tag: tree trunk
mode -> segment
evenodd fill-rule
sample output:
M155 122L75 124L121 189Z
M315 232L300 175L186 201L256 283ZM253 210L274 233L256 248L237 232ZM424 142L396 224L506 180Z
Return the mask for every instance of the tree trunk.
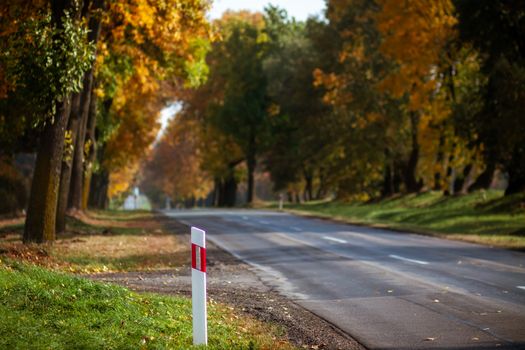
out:
M106 209L108 205L107 193L109 186L109 173L104 170L97 173L94 173L92 177L90 193L89 199L89 203L90 207L101 209Z
M469 163L465 168L463 172L464 178L462 186L460 190L459 189L460 194L464 194L463 195L468 193L468 189L472 184L474 180L473 179L475 175L476 171L476 167L473 163Z
M316 200L319 200L324 196L325 192L324 188L325 186L325 180L324 169L322 166L319 170L319 184L315 197Z
M256 166L256 152L255 137L255 133L252 129L249 142L248 151L246 155L248 175L247 202L248 204L252 204L254 199L254 174Z
M516 145L512 153L512 158L509 165L507 170L509 177L509 181L508 186L505 192L505 196L525 191L525 151L520 145Z
M525 177L521 176L521 177L516 173L512 171L509 171L509 181L508 186L505 191L505 196L506 196L518 193L523 192L525 191Z
M24 243L33 242L41 243L55 240L56 232L56 213L59 188L61 165L63 155L65 132L68 122L71 106L71 95L64 97L62 101L55 102L56 111L52 123L48 119L42 133L32 181L30 199L28 207L23 237ZM66 10L73 10L73 14L80 15L79 9L75 9L73 0L52 0L51 5L51 24L58 29L64 28L63 18ZM55 41L57 46L62 44L59 36Z
M29 203L24 230L23 240L25 243L32 242L42 243L55 240L56 232L56 214L60 176L61 164L63 153L65 132L70 112L70 95L61 102L57 102L54 123L48 121L45 126L42 134L36 161L31 188L30 198Z
M219 198L220 184L220 180L217 178L215 178L214 181L214 186L212 198L212 206L214 207L218 207L219 205Z
M383 188L381 192L381 196L384 197L388 197L394 194L393 183L393 167L392 162L389 161L385 166L383 182Z
M471 179L475 168L473 164L469 162L463 169L461 176L456 176L456 178L454 184L454 194L457 195L463 195L467 193L467 189L471 182Z
M85 165L85 175L83 184L82 197L82 210L87 209L88 205L89 197L89 193L91 186L91 181L93 170L93 166L95 162L96 158L96 140L95 133L96 127L97 105L97 100L96 95L92 88L91 95L90 104L88 118L86 138L86 144L88 145L86 158Z
M394 163L391 158L389 149L385 147L384 151L385 161L385 167L384 171L383 184L381 192L381 197L388 197L394 194Z
M493 162L489 162L486 166L485 170L481 173L473 184L468 188L468 192L470 192L482 189L488 189L491 185L496 167L494 163Z
M90 67L92 68L86 72L81 99L80 112L81 110L81 119L73 163L73 172L71 188L70 207L74 209L81 210L87 208L87 195L85 195L84 177L85 173L84 164L84 155L88 120L91 115L90 111L94 110L92 118L96 118L96 107L92 109L91 98L94 96L93 91L94 67ZM104 0L95 0L92 4L91 12L93 13L89 20L89 25L88 40L96 45L99 39L101 30L101 17L96 11L104 6ZM94 136L94 129L91 135ZM94 124L96 121L92 121Z
M441 134L439 140L438 152L437 155L434 176L434 185L433 190L437 191L441 191L443 189L442 178L442 171L443 163L445 155L444 153L445 139L444 132L445 131L441 130Z
M254 199L254 174L256 165L256 161L254 157L250 155L248 158L247 163L248 176L247 201L248 204L252 204Z
M306 185L305 183L304 199L305 201L309 201L313 199L313 175L307 171L305 169L304 174L305 179Z
M87 120L86 140L85 141L88 146L85 163L84 176L81 199L81 210L87 210L89 198L89 193L91 186L91 181L93 169L93 165L96 159L96 137L95 132L96 128L97 108L97 96L94 92L94 87L96 86L93 75L93 68L90 72L91 76L91 85L89 93L89 103L86 102L83 107L83 114L85 113ZM102 17L98 15L90 18L89 26L90 30L88 37L90 41L96 44L99 40L102 26ZM93 3L93 10L103 8L105 4L105 0L95 0Z
M84 88L82 92L81 103L81 115L79 127L79 131L75 146L72 171L71 191L70 198L69 207L76 210L82 210L82 200L84 173L84 158L86 134L89 107L90 103L93 74L92 68L86 75L84 82Z
M224 202L223 206L230 207L231 207L235 206L236 202L237 183L233 174L227 178L226 179L224 183Z
M419 119L416 112L410 112L412 146L410 155L405 168L404 175L404 180L407 192L410 193L418 192L421 188L421 184L419 184L416 177L418 159L419 159L418 129L418 121Z
M228 176L221 181L219 185L219 197L217 202L219 207L231 207L235 206L236 199L237 183L233 176Z
M65 220L70 184L72 169L72 162L73 158L75 141L78 136L79 113L80 101L80 93L75 93L72 99L72 104L67 129L71 135L72 144L73 148L64 150L64 153L61 168L59 192L56 219L56 232L61 233L65 231L66 225Z

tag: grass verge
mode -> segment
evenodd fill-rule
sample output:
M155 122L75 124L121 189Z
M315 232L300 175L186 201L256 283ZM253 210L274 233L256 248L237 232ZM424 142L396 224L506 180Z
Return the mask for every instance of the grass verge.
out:
M186 264L189 256L187 244L162 226L162 218L150 212L100 211L68 218L66 232L51 245L25 245L20 241L24 223L8 221L0 225L0 316L0 349L62 349L66 348L95 349L192 349L191 310L191 301L187 298L134 293L122 287L104 284L76 277L69 273L92 273L114 271L118 272L178 268ZM282 339L283 331L275 326L264 324L246 316L239 317L228 307L209 300L209 349L292 349L291 345Z
M309 214L342 220L347 222L408 231L514 249L525 250L525 195L521 194L504 198L501 191L481 191L463 196L445 196L437 192L430 192L366 203L347 203L335 201L329 202L314 202L296 205L287 205L285 209L302 214Z
M68 348L89 349L192 349L191 304L190 299L179 297L170 297L147 294L138 294L118 286L104 284L47 270L42 268L10 260L0 261L0 349L64 349ZM245 318L239 319L228 307L209 302L209 349L292 349L286 343L278 341L274 335L278 330L267 325Z
M28 246L21 243L21 237L23 230L23 223L9 224L0 228L0 257L4 255L13 259L20 259L49 268L71 272L88 273L119 271L133 271L176 268L187 263L188 255L186 242L182 242L171 232L167 232L161 224L163 219L150 212L132 212L99 211L67 218L67 229L65 234L59 235L53 245Z

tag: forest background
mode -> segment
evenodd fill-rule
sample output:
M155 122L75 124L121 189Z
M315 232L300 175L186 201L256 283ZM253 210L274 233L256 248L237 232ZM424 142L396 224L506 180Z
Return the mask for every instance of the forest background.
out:
M198 0L40 1L25 2L10 0L1 3L0 112L0 212L27 211L24 241L52 241L64 228L65 214L108 205L110 200L121 198L139 184L157 205L167 198L192 207L199 199L218 206L234 206L238 201L238 184L246 184L245 203L254 203L256 174L269 176L275 193L284 193L292 202L318 199L367 200L437 190L451 196L496 186L505 189L505 195L525 192L525 182L525 5L522 1L422 0L397 1L327 0L326 17L297 21L277 7L269 6L264 13L229 12L211 25L205 17L210 4ZM155 142L160 111L175 101L182 106L159 141Z

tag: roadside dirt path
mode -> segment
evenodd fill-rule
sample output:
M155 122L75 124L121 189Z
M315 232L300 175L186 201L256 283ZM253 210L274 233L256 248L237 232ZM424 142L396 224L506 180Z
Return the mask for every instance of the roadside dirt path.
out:
M251 267L209 242L207 248L208 288L208 294L211 299L231 306L238 312L246 313L262 321L276 324L281 327L290 341L300 348L315 349L338 349L361 350L365 348L331 324L279 294L264 284L253 271ZM149 271L118 273L111 273L88 275L92 279L123 285L138 292L150 292L191 296L191 281L189 264L175 269L159 271ZM189 235L179 233L190 231L187 227L173 220L162 220L166 230L175 234L183 242L189 242Z

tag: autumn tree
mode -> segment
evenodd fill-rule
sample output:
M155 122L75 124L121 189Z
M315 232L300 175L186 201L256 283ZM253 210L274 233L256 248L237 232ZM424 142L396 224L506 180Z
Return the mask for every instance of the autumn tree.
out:
M198 1L179 2L119 1L106 3L101 0L36 2L30 4L12 0L0 4L2 23L0 28L2 55L0 59L0 140L12 153L20 141L16 135L27 134L28 129L35 130L40 142L23 240L40 242L54 240L59 179L62 172L63 187L58 216L62 220L68 188L68 173L72 174L70 197L74 207L81 208L85 206L95 154L106 154L108 158L97 163L103 166L115 166L118 170L127 151L137 154L136 158L126 157L136 163L154 139L156 119L161 108L168 103L168 96L159 92L163 83L167 84L172 91L184 83L197 84L206 73L204 58L210 34L205 15L209 3ZM97 143L109 145L107 152L97 152L94 147ZM96 128L96 120L106 120ZM16 132L10 138L8 128ZM97 59L93 67L95 47ZM61 173L62 158L66 161ZM132 89L134 96L124 89ZM130 149L129 144L138 146ZM133 168L127 164L121 167Z
M522 137L525 133L525 45L523 39L525 32L525 4L521 1L506 1L502 2L458 0L455 2L459 16L459 26L460 38L464 43L473 45L480 53L482 73L488 78L487 84L479 89L479 94L483 99L482 107L474 111L464 119L478 137L475 142L483 146L483 154L487 167L475 185L483 188L490 184L495 168L499 166L509 175L509 184L505 194L511 194L525 190L525 148Z
M84 117L86 139L77 146L76 179L72 188L72 201L74 208L85 209L90 196L92 205L105 206L108 191L112 194L124 191L139 167L139 160L147 154L156 134L159 111L174 98L174 91L184 84L198 85L206 74L205 55L210 37L210 29L204 16L208 5L204 2L185 2L153 3L146 1L131 2L121 1L110 3L102 23L102 30L94 82L92 86L89 112Z
M152 157L145 167L143 183L147 193L155 197L157 203L161 203L166 197L177 202L183 202L188 200L205 199L211 191L213 182L210 176L202 171L203 161L200 148L199 131L200 126L197 121L189 118L180 118L176 116L174 121L170 124L153 152Z
M82 156L84 152L84 140L91 101L94 70L94 65L90 65L92 66L85 72L82 83L82 90L74 94L72 98L70 113L66 134L65 147L63 156L60 180L56 222L56 231L60 233L64 231L66 227L65 219L66 213L67 206L78 208L78 196L75 195L79 192L78 186L81 186L81 178L77 175L83 173L79 167L79 160ZM83 9L83 16L88 23L88 31L87 38L88 42L96 48L100 35L102 18L104 11L104 0L96 0L94 1L85 1ZM73 195L70 199L70 188Z
M35 71L23 72L29 73L32 79L42 79L46 85L43 90L35 92L36 96L43 102L43 112L38 120L43 124L32 185L24 232L24 242L41 242L55 240L55 223L60 170L66 126L68 121L71 101L71 93L79 90L81 77L90 64L92 59L90 47L85 39L85 28L80 20L80 7L76 2L62 1L52 1L49 8L45 9L41 31L36 33L36 40L29 43L30 50L18 53L24 55L22 59L32 63L31 67L41 71L41 76L35 75ZM24 68L24 63L19 66ZM33 84L30 88L36 88Z
M442 0L430 2L415 0L404 2L401 6L398 2L387 0L380 0L381 11L377 14L377 26L383 38L380 49L383 54L397 65L397 69L386 76L379 86L394 97L407 99L406 106L410 122L411 138L411 151L404 170L405 184L409 192L420 190L422 185L417 178L418 161L421 155L421 141L431 136L424 134L430 125L439 123L440 119L446 118L450 111L434 93L441 85L439 66L444 57L444 53L448 44L454 37L454 27L456 20L453 11L453 4L448 0Z
M381 9L376 2L348 0L348 1L328 1L327 14L329 22L325 30L333 45L330 49L333 57L329 57L330 64L317 67L314 72L316 86L325 88L323 102L332 109L330 120L334 120L327 141L328 147L324 158L329 170L331 187L337 189L338 197L376 197L381 193L386 196L399 191L401 160L405 156L407 136L403 122L404 114L399 99L390 97L376 87L393 68L393 64L380 52L381 36L377 28L376 16Z

